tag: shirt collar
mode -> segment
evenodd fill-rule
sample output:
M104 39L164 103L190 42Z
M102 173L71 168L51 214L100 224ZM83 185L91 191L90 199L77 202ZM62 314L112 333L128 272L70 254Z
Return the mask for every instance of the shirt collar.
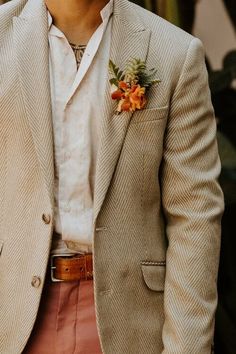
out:
M100 13L102 20L103 23L108 21L113 12L114 0L110 0L100 12ZM49 11L47 11L48 17L48 31L50 31L52 27L53 22L52 17Z
M110 0L106 5L101 11L100 14L103 22L109 19L113 12L113 10L114 0Z

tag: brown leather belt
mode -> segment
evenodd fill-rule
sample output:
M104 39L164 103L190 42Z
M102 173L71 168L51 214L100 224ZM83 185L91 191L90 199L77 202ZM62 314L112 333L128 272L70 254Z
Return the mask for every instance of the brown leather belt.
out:
M51 280L54 282L68 281L91 280L93 279L93 260L92 253L87 254L59 254L51 255Z

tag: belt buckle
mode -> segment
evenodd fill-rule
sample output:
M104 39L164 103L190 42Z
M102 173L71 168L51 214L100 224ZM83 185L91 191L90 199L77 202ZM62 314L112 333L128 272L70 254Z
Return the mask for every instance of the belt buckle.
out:
M56 267L54 265L54 259L58 257L71 257L76 255L76 253L62 253L60 254L52 254L50 257L50 271L51 281L54 282L63 282L66 280L61 280L54 277L54 269L56 269Z

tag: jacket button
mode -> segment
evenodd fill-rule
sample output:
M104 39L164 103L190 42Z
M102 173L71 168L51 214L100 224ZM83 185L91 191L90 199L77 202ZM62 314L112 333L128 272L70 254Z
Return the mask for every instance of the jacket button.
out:
M41 284L41 278L38 276L33 276L32 279L31 284L34 288L38 288Z
M50 214L43 214L42 217L43 222L46 224L50 224L51 220L51 218Z

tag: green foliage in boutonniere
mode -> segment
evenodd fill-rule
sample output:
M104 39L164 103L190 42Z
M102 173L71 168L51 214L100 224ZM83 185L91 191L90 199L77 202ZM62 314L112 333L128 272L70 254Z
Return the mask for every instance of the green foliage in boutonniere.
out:
M118 104L117 111L120 112L125 111L129 111L133 112L144 108L147 102L147 98L146 94L148 90L151 86L160 82L160 80L155 78L157 71L155 68L148 70L145 62L139 59L131 59L128 63L127 67L124 71L120 70L110 59L109 64L109 70L112 77L110 80L111 85L116 88L111 94L112 99L117 100Z

